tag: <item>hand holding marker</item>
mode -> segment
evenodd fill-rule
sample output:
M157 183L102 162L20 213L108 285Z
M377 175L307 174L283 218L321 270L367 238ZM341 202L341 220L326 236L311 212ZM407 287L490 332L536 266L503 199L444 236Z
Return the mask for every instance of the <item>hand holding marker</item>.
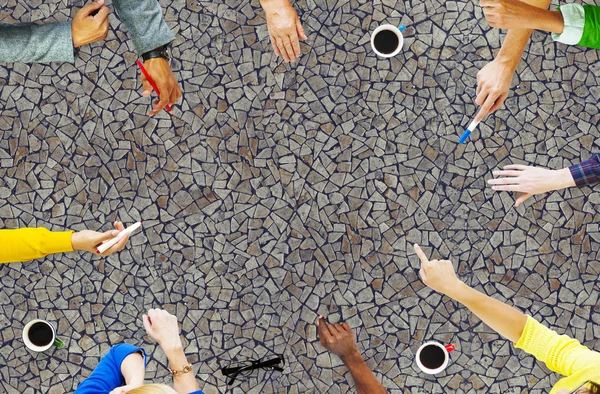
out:
M96 253L101 254L117 243L125 236L130 234L142 226L142 221L139 221L123 230L116 236L108 241L103 243L96 248Z
M144 76L150 84L156 93L159 97L160 99L160 92L157 86L145 68L140 60L137 60L137 64ZM172 113L172 109L171 109L170 105L167 104L165 108L166 108L169 113Z

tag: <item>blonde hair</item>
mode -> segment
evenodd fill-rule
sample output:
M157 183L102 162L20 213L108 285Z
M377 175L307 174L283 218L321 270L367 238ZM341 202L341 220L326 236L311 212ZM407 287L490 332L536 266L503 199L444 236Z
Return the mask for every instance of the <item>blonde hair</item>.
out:
M170 394L173 392L170 390L170 387L162 384L146 384L131 390L126 393L129 394Z

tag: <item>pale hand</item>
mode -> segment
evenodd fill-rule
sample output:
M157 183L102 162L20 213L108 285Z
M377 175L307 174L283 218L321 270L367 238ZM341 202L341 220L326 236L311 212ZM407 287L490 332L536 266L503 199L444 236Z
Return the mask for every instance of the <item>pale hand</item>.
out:
M516 69L500 59L496 59L482 68L477 74L477 87L475 103L482 107L475 118L475 121L481 121L487 114L495 111L501 107L508 96L513 74Z
M519 165L508 165L501 170L493 171L494 177L502 177L495 179L491 179L487 181L494 191L510 191L524 193L516 199L515 206L518 206L530 197L536 194L539 194L576 185L568 168L560 170L551 170L531 166Z
M77 12L72 22L71 26L73 43L75 48L105 39L108 33L109 27L108 15L109 9L104 6L104 0L97 0L86 5Z
M419 245L415 244L414 248L417 255L421 261L421 267L419 274L422 280L427 286L436 291L450 296L454 290L458 289L462 283L457 277L451 261L447 260L429 260Z
M147 315L143 315L143 323L148 335L158 343L167 355L174 350L182 349L182 345L179 333L179 327L176 316L175 316L164 310L160 309L149 309Z
M144 67L156 85L160 93L160 98L154 102L154 106L148 115L152 116L158 113L168 105L173 106L178 99L182 97L182 93L177 80L171 69L167 59L158 57L149 59L144 62ZM142 72L141 77L143 88L142 96L149 97L153 89L151 85Z
M294 61L301 55L299 39L306 40L307 38L297 13L288 0L263 0L261 3L265 11L268 29L270 38L274 51L277 56L281 55L286 62Z
M84 230L77 232L73 232L71 241L73 249L85 251L96 254L96 248L101 245L104 241L108 241L118 235L120 231L124 230L124 225L120 222L114 222L115 230L110 230L102 233L90 230ZM101 256L107 256L123 249L129 238L129 235L125 235L121 240L101 254Z
M355 355L358 351L356 344L355 334L347 323L339 324L327 324L323 316L319 316L318 321L318 334L321 345L328 350L342 359Z

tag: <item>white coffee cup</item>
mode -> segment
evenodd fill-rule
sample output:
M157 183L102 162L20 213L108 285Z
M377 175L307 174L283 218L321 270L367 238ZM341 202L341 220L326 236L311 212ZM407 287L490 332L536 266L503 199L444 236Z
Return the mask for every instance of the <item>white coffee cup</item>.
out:
M371 37L371 45L373 50L377 55L385 58L389 58L394 56L398 54L401 50L403 46L403 37L402 33L405 29L405 25L401 25L400 28L390 24L385 24L376 28ZM393 50L385 52L381 51L382 47L378 49L375 40L378 34L383 31L389 31L396 35L398 40L397 47Z
M60 348L64 347L64 343L56 337L56 331L53 325L47 321L39 319L34 319L25 325L23 329L22 337L26 347L35 352L42 352L49 349L53 346ZM43 343L38 342L43 339Z
M421 371L427 374L436 374L443 371L447 367L449 360L449 353L455 350L455 346L451 344L445 346L435 341L430 341L425 343L418 349L415 357L417 365ZM421 358L423 352L423 357L430 357L426 360ZM429 365L433 361L435 365Z

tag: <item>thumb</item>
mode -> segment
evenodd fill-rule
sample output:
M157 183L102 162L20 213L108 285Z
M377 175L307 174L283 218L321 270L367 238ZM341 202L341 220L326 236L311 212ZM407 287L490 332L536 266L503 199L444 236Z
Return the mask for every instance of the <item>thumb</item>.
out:
M152 326L149 318L145 313L142 318L143 320L143 324L145 329L148 334L148 335L152 336L151 331L152 333Z
M307 38L303 27L299 18L297 18L296 25L296 27L298 35L302 40L306 40Z
M93 12L98 10L103 7L104 3L104 0L99 0L97 1L93 1L85 5L80 11L83 15L85 17L90 16Z
M145 98L146 97L150 96L153 89L150 83L145 76L145 75L142 74L141 77L141 81L143 86L143 90L142 94Z
M119 231L117 230L110 230L103 233L99 233L99 235L97 239L97 244L99 244L102 242L109 240L113 238L119 234Z
M517 199L515 203L516 208L517 207L522 203L532 196L532 194L528 193L522 193Z

